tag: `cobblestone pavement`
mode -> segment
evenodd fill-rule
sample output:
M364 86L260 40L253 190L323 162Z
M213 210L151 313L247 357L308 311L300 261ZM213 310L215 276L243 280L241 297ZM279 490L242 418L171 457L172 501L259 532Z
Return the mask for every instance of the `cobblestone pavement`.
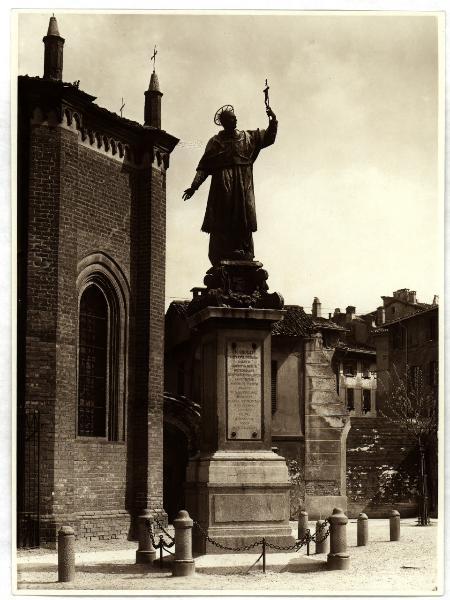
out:
M17 571L17 586L19 590L49 590L62 593L66 590L100 590L115 591L126 590L147 595L151 592L211 591L237 593L275 594L279 592L301 595L311 593L362 594L397 593L430 595L438 593L442 586L437 574L437 542L438 526L436 520L430 527L417 527L413 519L402 520L400 542L389 542L389 520L369 520L369 546L356 547L356 520L350 520L348 527L348 550L351 557L350 569L346 571L328 571L325 566L326 554L306 556L304 552L284 554L267 554L267 574L262 574L261 565L248 570L259 554L208 555L196 559L196 574L190 577L172 577L170 571L134 564L136 544L117 540L93 546L77 543L77 574L73 583L57 583L57 559L54 551L21 551L18 558Z

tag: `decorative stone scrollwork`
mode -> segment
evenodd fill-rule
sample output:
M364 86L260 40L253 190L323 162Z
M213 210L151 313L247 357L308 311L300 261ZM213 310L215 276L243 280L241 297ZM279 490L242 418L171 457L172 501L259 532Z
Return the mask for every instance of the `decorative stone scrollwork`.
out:
M224 260L217 266L211 267L207 272L204 279L205 288L196 293L188 308L188 314L192 314L208 306L225 306L237 308L259 308L282 309L284 304L283 297L277 292L269 293L267 284L268 274L266 270L262 268L262 264L256 261L238 261Z

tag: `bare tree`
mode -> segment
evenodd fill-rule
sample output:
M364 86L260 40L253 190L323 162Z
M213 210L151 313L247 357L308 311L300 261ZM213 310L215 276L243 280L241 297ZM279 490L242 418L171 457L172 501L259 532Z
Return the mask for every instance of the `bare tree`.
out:
M407 365L404 371L400 373L394 364L390 380L390 386L387 392L384 410L380 411L382 415L397 425L417 443L419 451L419 474L420 490L419 513L418 525L428 525L430 521L428 511L428 492L426 454L430 447L437 439L438 423L438 408L437 393L433 387L426 385L423 373L421 368Z

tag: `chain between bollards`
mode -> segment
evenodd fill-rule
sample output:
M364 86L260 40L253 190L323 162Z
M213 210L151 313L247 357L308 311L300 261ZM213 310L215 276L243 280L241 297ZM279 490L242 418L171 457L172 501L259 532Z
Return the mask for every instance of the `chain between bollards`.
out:
M316 523L315 533L313 537L316 545L316 554L324 554L328 553L329 547L329 543L328 539L330 534L330 529L329 525L328 520L319 519Z

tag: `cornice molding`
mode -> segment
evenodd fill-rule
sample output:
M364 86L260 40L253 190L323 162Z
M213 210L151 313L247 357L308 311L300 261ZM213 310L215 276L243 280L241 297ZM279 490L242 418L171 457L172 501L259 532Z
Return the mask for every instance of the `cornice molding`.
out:
M164 131L156 128L144 126L120 117L113 113L92 103L96 98L83 92L75 86L61 82L49 82L39 78L19 77L19 102L22 109L27 111L32 126L60 127L78 134L78 140L81 145L116 160L138 168L145 168L150 165L163 171L169 168L170 154L178 143L178 139Z

